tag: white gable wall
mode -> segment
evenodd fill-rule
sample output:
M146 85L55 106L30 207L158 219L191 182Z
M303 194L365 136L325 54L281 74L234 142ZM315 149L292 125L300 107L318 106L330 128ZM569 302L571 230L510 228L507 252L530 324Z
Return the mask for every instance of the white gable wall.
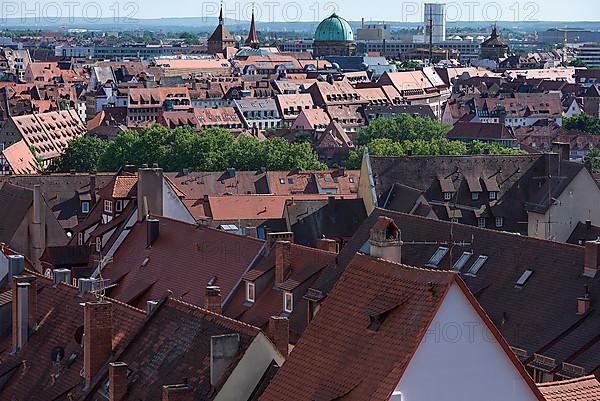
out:
M414 401L536 401L536 397L505 352L489 330L457 284L453 284L432 323L427 333L423 339L396 389L401 393L401 398L395 396L391 400Z

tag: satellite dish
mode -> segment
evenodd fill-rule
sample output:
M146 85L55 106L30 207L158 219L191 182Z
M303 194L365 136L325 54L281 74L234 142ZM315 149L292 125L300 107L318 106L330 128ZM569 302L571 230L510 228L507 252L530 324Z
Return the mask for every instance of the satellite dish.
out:
M60 362L64 358L65 354L64 348L60 346L55 346L51 351L51 361L54 362Z

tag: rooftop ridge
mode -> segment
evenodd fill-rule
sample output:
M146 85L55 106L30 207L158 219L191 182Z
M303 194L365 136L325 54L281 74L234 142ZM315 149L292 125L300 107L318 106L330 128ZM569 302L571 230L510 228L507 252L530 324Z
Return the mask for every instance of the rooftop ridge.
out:
M207 316L211 316L218 320L222 323L229 328L234 329L238 329L243 330L245 334L251 335L253 336L257 334L262 332L260 328L234 319L208 310L197 305L192 304L182 300L173 298L169 296L166 301L168 301L188 307L192 309L203 313Z
M371 259L376 261L379 263L383 263L393 265L393 267L400 268L404 270L407 270L420 272L435 273L439 275L452 277L453 279L460 276L457 272L452 270L436 269L419 267L413 266L382 258L359 253L356 253L352 259L353 260L366 258L367 259Z
M550 387L558 385L570 384L575 383L591 380L597 378L593 375L586 375L588 376L584 376L576 378L566 380L552 381L554 382L537 383L538 388L539 387Z

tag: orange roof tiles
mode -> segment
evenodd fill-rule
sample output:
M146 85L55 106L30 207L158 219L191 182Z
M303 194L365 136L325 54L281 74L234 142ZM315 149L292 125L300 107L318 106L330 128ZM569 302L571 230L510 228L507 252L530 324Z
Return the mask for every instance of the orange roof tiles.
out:
M574 379L562 381L538 384L539 389L547 401L596 401L600 400L600 383L593 375Z
M39 173L41 169L37 161L27 145L22 139L7 148L1 153L4 157L6 162L13 174L34 174Z

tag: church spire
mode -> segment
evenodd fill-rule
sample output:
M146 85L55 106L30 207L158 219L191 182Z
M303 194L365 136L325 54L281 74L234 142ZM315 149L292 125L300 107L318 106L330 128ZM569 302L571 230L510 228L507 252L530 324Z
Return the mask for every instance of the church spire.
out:
M259 42L257 33L256 28L254 10L254 5L253 3L251 23L249 34L246 40L246 45L253 47L257 47L259 46Z
M223 5L223 2L221 2L219 18L219 25L223 25L224 23Z

